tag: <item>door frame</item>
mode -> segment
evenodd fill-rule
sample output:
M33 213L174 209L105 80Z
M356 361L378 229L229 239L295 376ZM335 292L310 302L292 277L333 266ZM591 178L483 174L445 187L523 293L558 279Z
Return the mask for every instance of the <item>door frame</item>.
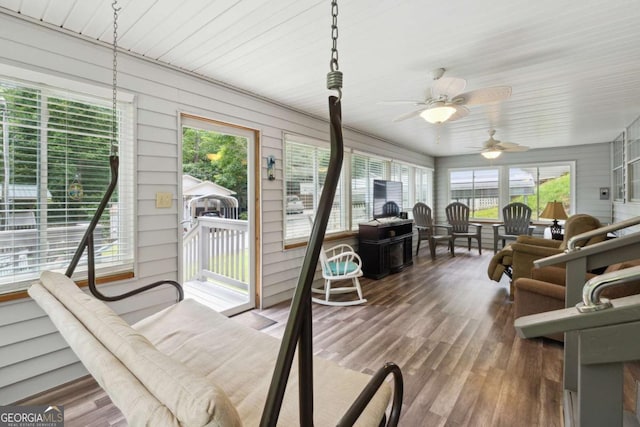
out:
M249 217L250 263L250 279L249 302L228 314L234 314L255 308L260 304L262 291L261 226L261 166L260 162L261 156L261 134L258 129L217 120L191 113L181 112L178 117L178 137L179 141L178 158L178 169L180 177L182 176L182 130L185 120L189 121L193 120L205 124L208 130L224 134L239 136L247 138L247 170L249 175L247 179L247 197ZM178 272L180 279L183 273L183 237L180 226L178 228L179 245ZM182 179L178 179L178 200L181 201L183 192L182 185ZM183 209L179 209L178 216L180 224L183 220Z

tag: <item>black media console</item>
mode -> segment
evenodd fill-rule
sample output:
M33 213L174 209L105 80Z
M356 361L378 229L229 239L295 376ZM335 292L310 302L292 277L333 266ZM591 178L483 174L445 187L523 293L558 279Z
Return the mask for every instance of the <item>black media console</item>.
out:
M366 277L377 279L384 277L391 273L395 273L412 264L412 252L413 220L397 219L391 220L386 219L382 220L374 220L359 224L358 251L363 263L363 272Z

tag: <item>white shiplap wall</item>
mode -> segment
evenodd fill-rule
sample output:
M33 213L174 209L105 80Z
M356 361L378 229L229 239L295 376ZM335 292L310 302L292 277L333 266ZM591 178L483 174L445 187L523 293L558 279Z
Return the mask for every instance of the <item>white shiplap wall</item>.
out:
M478 154L472 155L441 157L436 158L435 190L436 198L436 217L438 221L446 222L445 208L450 201L448 193L448 177L449 169L456 168L473 168L509 165L540 165L545 163L571 161L575 161L576 203L575 213L585 213L595 216L604 224L612 223L612 200L599 200L599 187L611 187L610 143L604 142L600 144L592 144L540 150L533 150L521 153L505 153L497 159L490 162ZM485 225L482 230L483 248L493 248L493 233L491 225ZM538 227L537 232L541 234L542 228Z
M134 286L162 279L178 280L179 231L177 194L180 176L177 115L186 112L259 130L261 135L261 246L263 265L261 281L264 307L289 298L296 282L304 249L283 251L283 216L282 135L284 131L328 140L328 122L305 115L232 89L139 58L121 54L119 58L119 87L135 95L137 106L136 187L137 201L137 268L135 280L103 287L105 293L118 293ZM36 304L28 299L0 304L0 404L7 404L86 374L83 368ZM0 62L10 65L109 88L111 77L111 56L109 48L0 13ZM430 167L435 164L431 157L402 149L387 142L346 129L344 133L346 145L355 149ZM114 309L132 322L172 303L175 297L172 290L158 290L144 296L113 304ZM172 209L155 209L155 194L160 191L173 193L174 201ZM276 181L267 181L264 158L273 154L277 160ZM343 104L349 103L347 86Z

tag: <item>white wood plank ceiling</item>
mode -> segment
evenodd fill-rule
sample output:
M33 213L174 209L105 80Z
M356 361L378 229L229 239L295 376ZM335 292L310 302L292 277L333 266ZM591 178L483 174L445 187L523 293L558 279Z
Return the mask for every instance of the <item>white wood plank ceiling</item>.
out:
M636 0L499 0L485 1L463 0L436 1L430 0L339 0L339 67L344 73L343 124L434 156L471 153L487 139L489 128L497 129L496 138L536 148L553 147L611 141L640 114L640 3ZM214 79L321 118L327 116L325 77L330 68L331 0L120 0L119 46L127 51ZM379 100L424 99L432 82L431 69L446 67L446 75L467 79L467 90L500 85L512 86L512 97L505 102L470 107L471 113L467 118L437 126L416 117L399 123L391 119L414 108L409 105L380 105ZM111 44L112 38L111 0L0 0L0 11Z

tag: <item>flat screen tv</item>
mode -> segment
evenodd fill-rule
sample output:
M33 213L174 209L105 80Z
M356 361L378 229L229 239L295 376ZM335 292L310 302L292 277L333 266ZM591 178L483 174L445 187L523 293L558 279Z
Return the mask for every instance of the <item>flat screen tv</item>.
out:
M373 181L373 218L398 217L402 209L402 183L394 181L380 180L377 179Z

